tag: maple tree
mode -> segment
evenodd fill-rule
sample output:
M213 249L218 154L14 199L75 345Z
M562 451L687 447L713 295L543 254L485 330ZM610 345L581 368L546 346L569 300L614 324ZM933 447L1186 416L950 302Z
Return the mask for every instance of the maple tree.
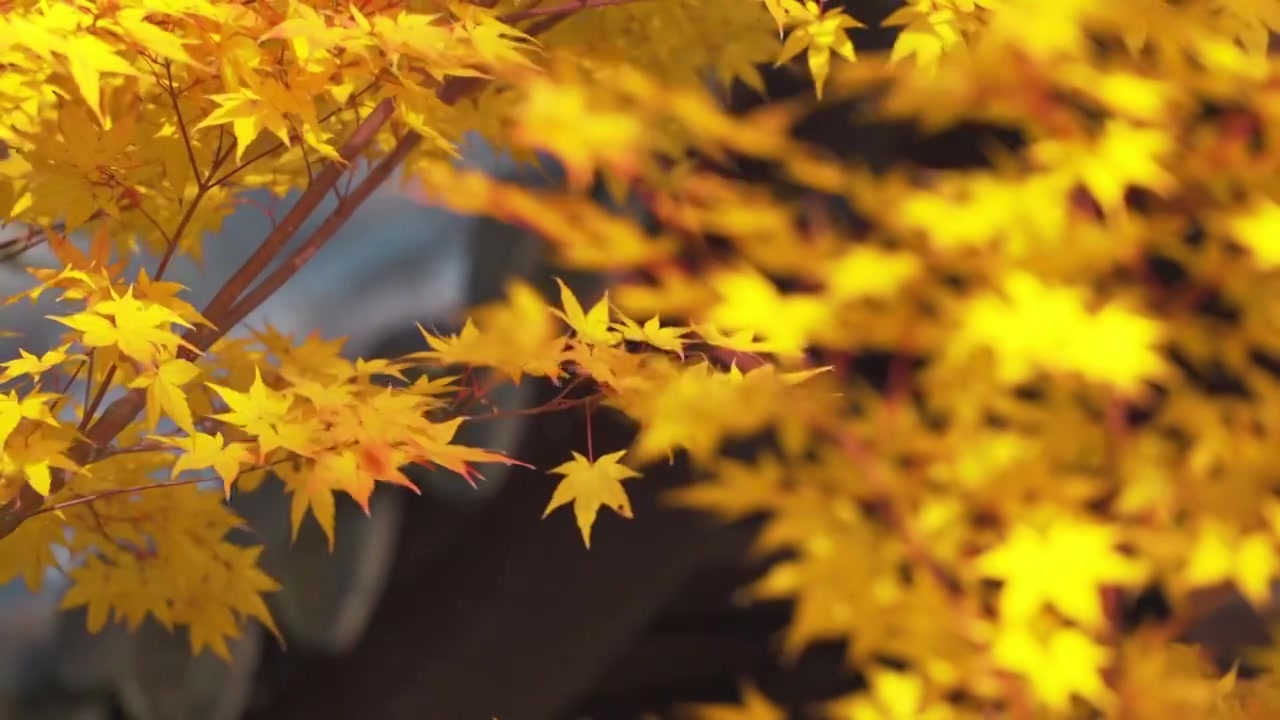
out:
M1278 0L906 0L882 24L901 29L889 54L857 53L858 8L792 0L267 0L0 1L0 212L32 229L7 250L47 243L63 267L31 270L39 283L7 304L53 295L61 301L62 342L3 362L0 411L0 582L20 576L36 588L47 570L61 566L72 581L63 606L87 606L90 629L153 618L221 656L247 621L276 630L263 596L278 587L256 564L260 548L232 541L240 522L223 499L274 478L289 490L294 533L310 514L332 541L336 493L366 507L378 482L417 489L399 469L414 462L476 479L485 465L519 460L453 442L470 402L485 392L470 373L405 381L416 369L490 369L504 383L537 376L584 392L541 411L622 413L638 427L631 448L591 448L564 460L546 514L570 504L586 544L603 506L630 518L627 484L643 482L643 466L686 453L700 480L670 498L729 520L766 514L758 550L786 555L749 592L796 604L783 649L794 654L816 640L843 640L869 688L823 709L838 718L1271 717L1280 707L1280 684L1218 675L1175 637L1226 586L1264 607L1280 569L1278 290L1280 74L1266 47L1280 20ZM610 294L580 299L562 283L558 299L513 282L504 301L478 308L457 335L424 334L424 350L389 360L347 360L336 343L258 328L245 339L226 335L315 255L377 186L401 181L429 202L531 228L544 238L564 266L609 274ZM873 169L800 140L790 130L812 108L870 96L870 113L937 131L968 121L1017 129L1025 143L993 151L989 166L969 170ZM164 275L174 255L219 252L206 241L241 192L304 190L216 297L197 310ZM566 171L564 188L527 189L455 162L469 131L528 160L553 158ZM730 114L715 94L733 82L761 89L760 65L803 57L814 97ZM1156 586L1173 606L1169 620L1131 630L1118 617L1123 599ZM766 695L746 685L743 705L695 708L703 717L782 718ZM737 160L766 163L790 188L749 181L729 172ZM856 359L876 352L894 358L885 384L858 376ZM296 246L287 244L331 192L341 200ZM161 258L156 267L126 277L126 260L144 247ZM854 217L794 199L794 190L843 203ZM753 438L754 457L726 456L726 442ZM598 180L622 203L602 206L588 192ZM370 172L353 184L341 182L362 163Z

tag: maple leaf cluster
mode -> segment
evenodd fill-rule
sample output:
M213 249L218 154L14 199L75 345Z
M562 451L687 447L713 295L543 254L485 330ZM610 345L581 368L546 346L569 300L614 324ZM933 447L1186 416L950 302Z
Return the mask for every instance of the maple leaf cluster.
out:
M246 3L217 0L6 2L0 15L0 214L30 229L9 250L46 242L60 266L31 269L35 284L5 304L56 297L60 342L3 362L0 394L0 582L62 568L72 581L64 606L87 606L90 628L151 617L221 655L248 621L277 632L265 599L277 586L256 564L261 549L232 541L241 524L224 498L278 481L290 492L293 532L311 515L334 543L335 502L344 494L366 509L379 483L417 490L402 469L414 463L478 480L482 466L519 460L454 442L460 425L508 410L485 404L493 384L541 378L565 392L532 412L619 413L636 425L631 446L570 450L544 514L569 506L588 547L604 507L630 519L629 483L643 482L644 466L686 455L698 480L669 499L730 521L764 514L757 552L781 559L748 592L795 605L782 650L792 656L816 641L842 641L868 687L821 710L834 718L1272 717L1280 706L1278 683L1219 674L1174 639L1225 588L1264 609L1280 570L1280 336L1277 311L1280 221L1276 191L1279 68L1266 47L1280 20L1279 1L905 0L883 23L900 31L890 54L856 52L857 8L793 0L456 0ZM385 360L349 359L339 339L285 337L269 326L227 335L322 248L379 184L397 180L429 202L535 230L564 266L609 274L609 292L582 298L562 283L554 300L518 281L449 336L423 330L424 350ZM793 130L811 109L857 100L875 117L937 131L970 122L1015 129L1022 140L973 170L873 169L800 140ZM247 190L302 191L253 254L203 309L164 276L174 255L219 252L207 236ZM763 85L758 66L803 58L815 95L734 115L707 83ZM468 132L523 159L555 160L567 175L563 187L529 189L468 168L456 158ZM1134 630L1121 622L1120 603L1151 587L1170 600L1172 618ZM693 708L702 717L784 717L771 700L748 683L741 704ZM734 175L740 160L769 166L788 189ZM891 358L883 383L858 373L860 358ZM130 273L141 247L158 266Z

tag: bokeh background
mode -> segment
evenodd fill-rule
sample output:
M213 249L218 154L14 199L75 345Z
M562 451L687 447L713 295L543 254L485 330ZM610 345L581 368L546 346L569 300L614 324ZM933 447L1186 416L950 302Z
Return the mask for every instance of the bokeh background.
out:
M337 548L331 557L314 522L289 544L286 501L272 484L234 500L269 549L264 561L286 588L271 601L287 637L287 649L253 628L237 646L230 667L208 655L190 659L185 638L150 625L134 636L114 629L89 638L80 612L57 613L61 579L52 574L43 593L33 594L18 584L0 588L0 717L22 720L211 720L352 717L374 720L574 720L678 716L684 703L733 701L745 679L794 712L859 687L859 677L843 667L843 647L813 647L792 663L779 659L777 640L791 612L786 603L743 604L736 593L770 562L746 552L759 525L751 521L727 527L661 504L660 495L689 481L680 463L647 469L645 479L632 485L635 521L603 516L589 552L566 517L539 520L555 481L537 470L493 471L477 490L454 478L411 472L426 492L420 497L385 488L376 494L371 519L348 503L339 507ZM464 307L498 297L507 278L520 276L544 287L561 274L587 294L604 286L608 279L568 275L543 255L539 240L516 228L432 209L395 185L381 190L318 257L248 321L303 335L348 336L351 356L376 357L422 349L415 322L446 328L457 324ZM854 119L855 106L841 105L808 116L796 132L841 154L880 166L905 162L936 169L982 166L991 142L1015 148L1021 138L1000 128L965 126L928 138L911 127ZM254 196L209 240L204 267L182 260L167 278L185 284L196 307L211 297L270 227L268 209L289 202ZM478 423L467 442L506 450L536 467L552 467L585 446L585 420L577 413ZM1246 645L1266 642L1266 623L1242 601L1229 603L1189 633L1228 666ZM33 352L53 344L58 326L42 318L56 309L44 303L0 309L0 327L23 332L23 340L0 340L0 356L13 357L19 344ZM553 174L517 167L477 142L466 151L466 161L527 183L556 182ZM559 390L529 382L495 400L509 409L538 405ZM631 431L601 414L593 419L594 447L624 448ZM772 98L807 92L806 77L785 67L766 73ZM30 282L20 266L0 266L0 293L12 294ZM1162 611L1158 595L1134 599L1127 611L1134 624ZM864 29L853 36L862 50L888 48L893 33ZM871 26L898 2L874 0L853 13ZM869 357L857 369L873 385L886 369ZM726 101L743 110L761 100L739 89ZM769 169L744 165L739 171L767 183ZM34 250L21 262L46 265L52 260Z

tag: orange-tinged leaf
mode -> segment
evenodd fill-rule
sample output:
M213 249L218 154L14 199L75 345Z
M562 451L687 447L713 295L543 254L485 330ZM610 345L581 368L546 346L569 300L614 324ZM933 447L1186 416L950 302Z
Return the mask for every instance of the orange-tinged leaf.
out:
M427 424L407 439L413 450L408 457L413 461L427 467L438 466L459 474L474 485L474 478L479 475L471 466L478 463L496 463L511 465L529 466L499 453L483 449L453 444L453 438L460 426L468 418L456 417L448 421Z
M315 472L313 462L303 462L294 464L285 464L277 469L277 473L291 495L290 513L291 525L291 538L296 541L298 531L306 514L309 510L325 534L331 552L336 538L334 528L336 513L335 499L332 488L324 485L322 477Z
M339 489L347 493L361 508L367 515L369 511L369 502L377 481L375 477L361 468L355 452L349 449L343 449L335 452L325 453L316 459L310 471L314 476L316 482ZM421 493L415 486L415 492Z

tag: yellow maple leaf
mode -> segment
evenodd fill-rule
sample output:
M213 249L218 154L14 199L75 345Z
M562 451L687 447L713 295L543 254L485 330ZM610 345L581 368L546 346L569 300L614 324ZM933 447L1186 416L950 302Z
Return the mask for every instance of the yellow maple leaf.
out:
M899 251L889 251L869 245L858 245L849 249L824 268L827 291L836 300L848 300L892 297L905 284L923 273L924 267L918 255Z
M72 430L55 426L41 425L10 440L0 458L0 471L6 475L17 471L25 476L29 485L40 494L47 496L51 490L53 467L73 472L78 467L66 454L73 442Z
M1028 379L1046 359L1066 345L1065 328L1079 325L1083 313L1084 300L1080 289L1048 285L1038 278L1024 272L1014 271L1002 279L1001 292L975 295L966 303L957 337L950 350L958 353L971 344L984 345L994 351L997 377L1007 383L1014 384Z
M582 534L585 544L589 549L591 532L600 507L607 505L622 517L630 519L632 515L630 502L621 481L641 476L635 471L618 462L627 451L618 451L600 457L593 461L574 451L573 459L549 471L563 476L543 514L544 518L557 508L572 502L577 524Z
M526 147L545 149L558 157L565 167L570 183L578 187L585 186L599 164L627 174L634 165L643 141L650 132L639 116L603 107L594 102L582 85L555 82L542 75L525 87L526 99L512 138Z
M138 71L127 61L118 54L117 50L100 38L88 32L78 32L66 39L65 57L68 69L82 96L104 127L108 124L102 109L101 80L102 74L107 73L130 76L139 75Z
M1125 193L1129 187L1139 187L1160 194L1169 193L1176 185L1176 180L1165 167L1165 159L1175 146L1175 139L1164 129L1144 127L1124 120L1112 119L1107 123L1101 136L1088 145L1082 146L1077 141L1045 140L1032 147L1031 154L1044 167L1078 180L1091 194L1105 213L1124 213Z
M746 329L726 332L712 324L702 324L693 326L705 343L743 354L768 353L775 353L783 354L781 349L772 343L757 337L757 333L750 329Z
M1280 556L1277 552L1274 541L1267 533L1257 532L1242 534L1219 522L1204 521L1198 529L1183 571L1183 580L1192 588L1205 588L1228 582L1232 582L1255 607L1262 608L1270 602L1272 594L1272 581L1280 571Z
M954 708L931 700L926 693L925 681L920 676L907 672L881 670L874 673L870 680L871 692L837 700L832 703L832 716L850 720L950 720L955 717Z
M226 562L227 578L223 596L234 611L241 616L256 619L282 643L283 637L262 597L263 593L280 591L280 584L261 569L259 560L264 548L260 546L239 546L224 542L215 547L220 559Z
M123 8L117 12L111 20L103 23L109 26L117 25L121 34L149 50L166 59L185 64L193 62L185 47L191 40L167 31L146 19L153 12L149 9L137 8Z
M431 349L430 351L408 355L408 359L433 359L445 365L482 365L486 357L486 351L480 331L472 319L468 318L459 332L448 336L442 336L433 334L419 324L417 328Z
M789 19L798 26L787 36L776 64L782 65L807 49L807 61L814 81L816 96L821 99L826 80L830 71L831 56L833 52L851 62L856 60L855 49L845 30L864 26L846 14L839 7L823 11L817 2L808 1Z
M80 340L85 346L97 348L116 346L122 353L143 364L150 365L159 351L171 352L179 347L192 347L172 330L173 325L189 328L193 326L175 312L162 305L134 298L132 285L122 296L111 287L110 298L93 303L86 311L69 316L47 316L52 319L82 333Z
M816 294L800 293L782 293L771 280L752 269L744 268L716 273L708 281L720 296L720 301L707 310L707 320L718 329L730 331L751 331L767 342L773 352L783 355L802 355L814 334L831 320L833 309Z
M0 396L0 448L4 445L24 418L42 422L55 426L59 425L50 410L49 404L60 397L51 393L30 393L20 398L15 390Z
M369 471L363 468L355 450L343 449L338 451L324 454L317 458L309 470L314 476L311 480L325 486L343 489L368 515L369 511L369 502L377 480ZM415 492L420 493L417 488L411 486Z
M1228 218L1226 224L1235 240L1249 251L1256 265L1266 272L1280 267L1280 205L1267 198L1261 198Z
M625 316L620 316L620 321L612 326L622 335L625 340L636 342L642 342L661 350L673 353L682 359L684 358L684 342L683 336L689 332L690 328L674 326L663 327L660 322L659 317L655 315L642 325Z
M324 483L325 478L314 471L314 464L310 461L299 461L292 463L285 463L277 468L276 473L284 483L291 496L290 512L291 526L291 539L296 541L298 531L306 514L309 510L325 534L331 552L335 539L335 529L336 507L333 489Z
M476 309L473 318L468 318L460 332L450 336L439 336L417 326L431 350L407 355L402 358L407 361L427 360L434 364L493 368L517 383L523 375L556 378L563 374L561 367L565 341L552 330L547 307L517 292L504 303L493 303ZM541 297L531 289L534 297Z
M194 379L200 372L195 364L183 359L170 359L149 370L129 383L130 388L146 388L146 420L148 429L154 432L158 423L161 411L170 417L178 427L188 433L195 434L194 420L182 386Z
M84 563L67 571L72 583L60 601L59 609L70 609L82 606L87 606L87 630L95 635L105 628L113 606L124 585L116 580L115 575L123 573L98 557L90 555Z
M462 18L468 41L485 63L498 66L507 65L530 69L537 67L527 56L535 45L533 38L501 21L490 9L471 3L451 2L450 7L455 14Z
M485 337L491 350L487 364L517 382L522 375L556 378L562 374L561 365L564 347L563 336L557 332L558 327L541 293L527 282L513 281L506 285L504 300L486 304L474 310L472 316Z
M23 375L28 375L37 379L45 372L69 360L83 359L82 355L67 352L70 345L61 345L37 356L19 347L20 358L0 363L5 370L0 377L0 382L8 381Z
M273 390L266 386L262 379L260 370L255 367L255 379L246 394L218 384L206 382L205 385L215 391L228 406L231 411L211 416L241 428L258 439L260 458L276 448L283 448L297 452L306 452L311 444L295 420L289 417L289 411L293 401L291 395Z
M286 39L291 46L297 59L306 67L328 57L331 50L357 40L358 34L339 25L333 25L313 8L303 4L289 5L290 17L263 34L263 39Z
M228 640L237 637L241 634L241 628L231 608L212 599L189 602L185 613L188 623L188 638L194 655L198 655L206 647L218 657L229 663L232 657Z
M1113 302L1091 311L1085 288L1048 283L1031 273L1018 270L1008 272L1002 280L999 292L983 293L968 299L955 340L946 352L964 354L979 345L993 351L998 380L1012 385L1029 379L1038 371L1078 374L1091 381L1103 383L1129 393L1140 392L1147 380L1156 378L1168 368L1161 351L1164 331L1161 323Z
M766 10L776 25L778 30L778 37L781 39L784 35L787 16L784 8L779 0L761 0Z
M273 107L254 91L246 87L235 92L214 94L209 97L219 104L218 108L194 127L198 129L230 123L236 142L236 161L240 161L248 147L258 136L262 129L270 130L287 148L292 144L289 125L284 115Z
M179 448L184 451L173 464L170 473L170 479L175 478L184 471L213 468L223 482L225 496L229 498L232 485L239 474L242 465L253 462L253 454L249 444L241 442L226 443L221 433L211 435L195 432L191 436L178 438L157 436L152 439L164 444Z
M1101 588L1109 586L1132 587L1142 582L1148 575L1146 565L1138 559L1122 554L1116 549L1115 528L1071 518L1056 518L1042 528L1023 523L1015 525L1006 540L980 557L977 566L983 577L1004 580L999 602L1001 620L1014 623L1031 621L1046 607L1051 607L1090 630L1101 628L1105 621L1102 603Z
M23 523L11 534L4 539L5 550L0 555L0 584L6 584L17 578L21 577L32 592L40 591L47 570L58 567L54 552L55 548L64 544L66 539L66 527L58 517L50 512L37 515Z
M773 512L786 490L784 467L775 455L765 454L749 463L719 457L711 468L713 474L696 482L665 493L664 500L676 506L699 510L719 517L727 521L734 521L753 515Z
M948 51L963 43L964 39L960 31L956 9L940 3L909 3L901 7L880 23L882 27L901 27L891 52L891 60L898 61L914 55L918 66L927 69L935 68Z
M608 346L615 345L622 341L622 334L611 328L608 292L586 312L572 290L559 277L556 280L560 288L563 310L552 308L556 315L566 322L575 333L578 339L588 344Z
M1070 707L1072 696L1080 696L1103 710L1112 704L1114 697L1103 678L1102 671L1112 659L1110 651L1076 628L1060 627L1043 634L1026 625L1003 625L993 644L992 655L998 665L1027 679L1037 699L1052 711L1064 712Z

